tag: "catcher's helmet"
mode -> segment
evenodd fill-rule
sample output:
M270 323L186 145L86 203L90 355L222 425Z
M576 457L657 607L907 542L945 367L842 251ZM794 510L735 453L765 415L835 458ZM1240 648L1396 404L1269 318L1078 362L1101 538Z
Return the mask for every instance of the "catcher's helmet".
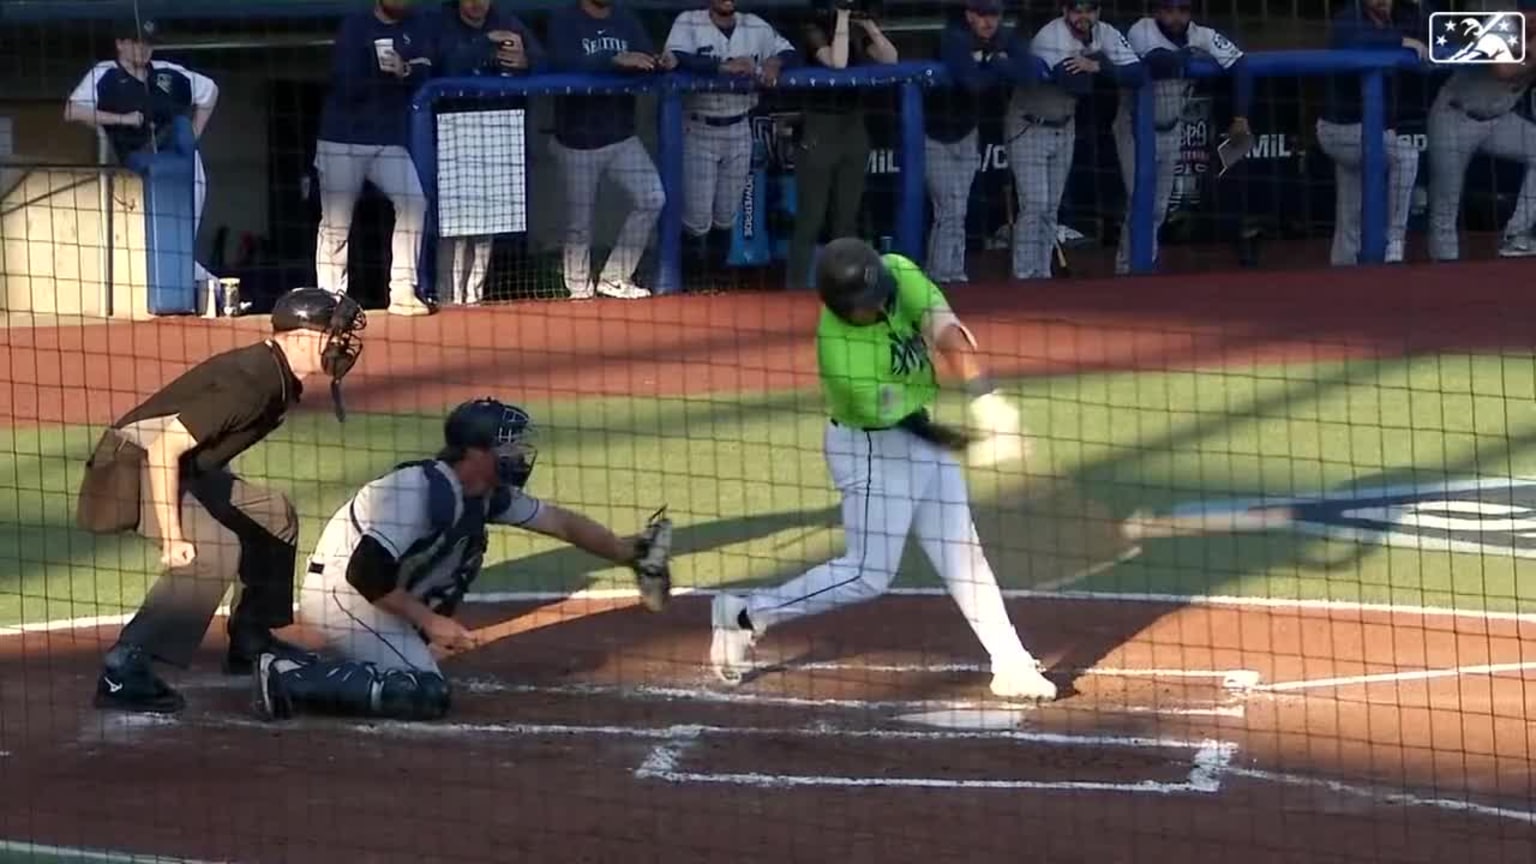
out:
M875 249L859 238L847 237L834 240L825 246L816 264L816 286L823 304L836 315L846 321L857 311L886 311L894 299L896 291L896 279Z
M533 428L530 415L521 408L487 397L463 403L450 412L444 426L444 450L440 457L450 461L457 461L467 449L489 449L496 453L498 479L502 484L520 488L525 486L532 472L537 452L532 442Z
M326 338L321 350L322 369L331 377L331 395L338 420L345 420L345 411L340 392L340 381L355 364L363 347L358 335L366 326L366 315L356 301L345 295L313 287L291 289L278 299L271 314L271 322L274 333L308 330L324 333Z

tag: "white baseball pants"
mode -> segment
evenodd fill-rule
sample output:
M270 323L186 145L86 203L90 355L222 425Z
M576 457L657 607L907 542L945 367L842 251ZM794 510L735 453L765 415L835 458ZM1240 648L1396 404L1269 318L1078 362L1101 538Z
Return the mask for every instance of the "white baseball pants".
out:
M437 258L437 288L439 300L447 304L458 305L479 303L483 300L493 242L492 235L445 237L439 240Z
M1337 124L1321 119L1315 124L1319 146L1334 162L1336 187L1335 225L1330 256L1332 266L1350 266L1358 263L1361 242L1362 162L1362 124ZM1414 144L1400 141L1394 130L1388 129L1382 135L1388 165L1387 262L1399 261L1403 258L1407 225L1420 155Z
M938 283L966 281L966 220L971 189L981 163L977 131L973 131L957 141L948 144L925 137L926 182L933 207L933 217L927 253L927 268L931 278Z
M348 247L354 209L365 182L371 182L390 199L394 210L389 286L391 302L414 297L418 281L417 266L426 213L426 200L413 162L405 147L346 144L319 140L314 164L319 174L322 214L316 242L316 267L318 287L346 295L348 287Z
M1536 124L1512 111L1493 119L1479 120L1438 100L1428 116L1428 139L1430 177L1429 190L1429 253L1436 260L1446 261L1459 259L1458 219L1467 168L1473 156L1480 150L1496 158L1524 163L1526 170L1515 209L1503 231L1505 237L1527 235L1536 223Z
M1057 239L1060 206L1075 155L1075 120L1059 127L1040 125L1010 117L1007 150L1015 185L1017 212L1012 241L1012 276L1016 279L1048 279L1052 277L1052 259Z
M943 579L951 595L991 659L994 669L1034 662L1011 623L996 578L987 561L972 520L967 485L962 467L953 455L901 429L869 432L828 424L823 451L834 483L841 494L846 553L776 588L754 592L747 597L748 616L758 632L795 618L820 614L842 606L872 600L887 591L896 574L909 530L915 530L920 546Z
M328 650L347 660L372 663L382 670L396 669L440 673L438 664L426 642L409 622L379 608L366 599L342 577L312 571L307 573L300 593L299 618L303 624L318 631L324 636Z
M631 137L620 142L589 150L570 149L553 140L551 145L564 181L567 223L564 253L564 278L567 289L574 296L591 296L593 282L591 275L591 243L593 214L600 181L607 174L624 189L631 202L631 209L616 239L612 251L599 276L602 281L623 283L631 281L645 250L666 198L660 178L648 153L638 138Z
M750 120L743 119L729 126L713 126L691 118L686 122L683 149L685 173L683 181L684 192L683 225L687 232L695 236L705 235L713 228L728 230L733 227L750 171L753 145Z
M1169 130L1156 133L1155 148L1156 179L1154 188L1152 246L1155 261L1159 251L1158 236L1166 218L1175 179L1175 172L1182 144L1183 126L1181 122ZM1131 218L1131 202L1135 181L1135 148L1134 133L1129 115L1118 115L1112 126L1119 161L1126 192L1126 220L1122 227L1116 257L1116 273L1122 275L1130 272Z

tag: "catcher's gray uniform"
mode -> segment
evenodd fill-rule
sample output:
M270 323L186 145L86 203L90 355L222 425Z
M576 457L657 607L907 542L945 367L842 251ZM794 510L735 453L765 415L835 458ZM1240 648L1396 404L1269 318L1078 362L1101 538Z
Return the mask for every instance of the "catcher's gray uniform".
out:
M1465 174L1471 158L1479 149L1497 158L1525 162L1526 170L1516 207L1504 229L1500 254L1510 258L1536 254L1530 235L1536 220L1536 125L1514 110L1532 80L1525 73L1507 81L1495 78L1487 66L1463 66L1453 73L1437 94L1428 119L1428 148L1430 163L1429 206L1429 252L1435 260L1456 260L1459 256L1458 218Z
M330 518L310 558L300 600L300 619L323 632L330 649L348 660L372 663L381 668L437 673L440 669L424 637L407 621L374 605L347 581L350 559L364 536L370 536L398 558L401 586L439 614L449 614L479 573L486 544L486 524L525 526L539 514L541 502L519 490L503 487L485 498L466 498L455 471L445 463L435 460L405 465L365 485Z
M1152 236L1154 260L1158 251L1157 238L1166 217L1183 140L1183 111L1195 85L1191 79L1181 77L1148 82L1154 89L1154 127L1156 131L1156 179L1153 205L1154 219ZM1135 91L1122 89L1117 113L1112 126L1127 197L1127 226L1121 233L1116 259L1116 273L1129 273L1130 245L1129 217L1131 196L1135 179L1135 147L1131 111L1137 97ZM1188 24L1186 41L1189 47L1208 55L1225 69L1232 67L1244 55L1235 45L1215 30L1192 22ZM1134 24L1127 33L1127 41L1138 56L1143 57L1156 50L1179 51L1180 47L1169 40L1152 17L1145 17Z
M683 226L691 235L703 236L713 229L731 229L751 169L752 137L748 116L758 102L757 92L699 92L685 95L684 180ZM737 12L734 26L728 35L712 22L708 9L683 11L676 18L665 43L665 50L701 58L706 66L711 62L749 57L759 69L769 58L792 51L794 47L759 16Z
M1013 235L1012 274L1015 279L1050 278L1052 252L1057 236L1059 207L1074 157L1076 96L1053 83L1043 83L1015 88L1005 120L1009 162L1015 181L1018 213ZM1053 71L1068 58L1103 52L1105 63L1119 66L1139 63L1138 58L1119 30L1101 21L1095 23L1091 41L1086 44L1076 36L1064 18L1058 17L1041 28L1032 39L1031 52Z

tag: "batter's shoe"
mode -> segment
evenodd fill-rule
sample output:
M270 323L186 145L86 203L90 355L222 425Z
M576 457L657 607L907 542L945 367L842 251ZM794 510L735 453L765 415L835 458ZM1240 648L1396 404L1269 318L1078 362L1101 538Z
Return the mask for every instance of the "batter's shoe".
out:
M124 646L112 651L117 657L111 657L99 676L94 701L95 708L106 710L115 710L136 713L175 714L185 707L185 698L166 683L154 672L149 657L138 647Z
M739 684L745 673L751 669L750 653L758 636L746 619L747 604L744 598L721 593L715 597L712 606L712 642L710 652L710 664L716 676L723 682L729 684Z
M256 662L252 671L253 681L253 709L260 718L270 721L287 719L292 716L292 701L284 686L281 673L283 660L275 654L265 652Z
M1054 701L1058 694L1057 686L1044 676L1035 664L1022 664L994 672L990 687L992 694L1002 699L1042 702Z

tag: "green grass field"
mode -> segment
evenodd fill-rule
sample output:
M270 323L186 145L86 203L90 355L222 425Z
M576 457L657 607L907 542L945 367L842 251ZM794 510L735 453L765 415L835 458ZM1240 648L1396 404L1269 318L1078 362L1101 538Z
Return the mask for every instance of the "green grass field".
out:
M977 522L1002 581L1015 588L1051 584L1114 557L1113 523L1133 511L1231 495L1312 493L1356 481L1372 484L1417 479L1536 474L1536 378L1531 357L1441 356L1402 361L1236 368L1200 373L1133 373L1035 379L1013 384L1040 444L1030 472L972 472ZM841 549L836 503L819 451L824 419L814 392L660 399L616 399L529 405L543 429L533 493L582 510L622 531L632 530L664 502L678 524L678 583L705 587L782 578ZM1536 581L1516 579L1533 565L1510 556L1415 552L1275 532L1148 541L1142 556L1074 583L1073 589L1110 592L1211 593L1369 601L1512 611L1536 610ZM133 608L152 575L156 551L138 537L100 538L72 529L73 496L96 430L54 426L0 434L0 624L119 613ZM435 450L441 416L359 415L340 427L327 414L297 417L235 465L241 473L289 492L303 516L302 553L312 545L325 520L356 486L399 462ZM476 589L561 591L628 585L629 574L523 531L494 531L487 571ZM901 585L934 583L933 571L910 549ZM940 415L955 418L961 404L947 401Z

